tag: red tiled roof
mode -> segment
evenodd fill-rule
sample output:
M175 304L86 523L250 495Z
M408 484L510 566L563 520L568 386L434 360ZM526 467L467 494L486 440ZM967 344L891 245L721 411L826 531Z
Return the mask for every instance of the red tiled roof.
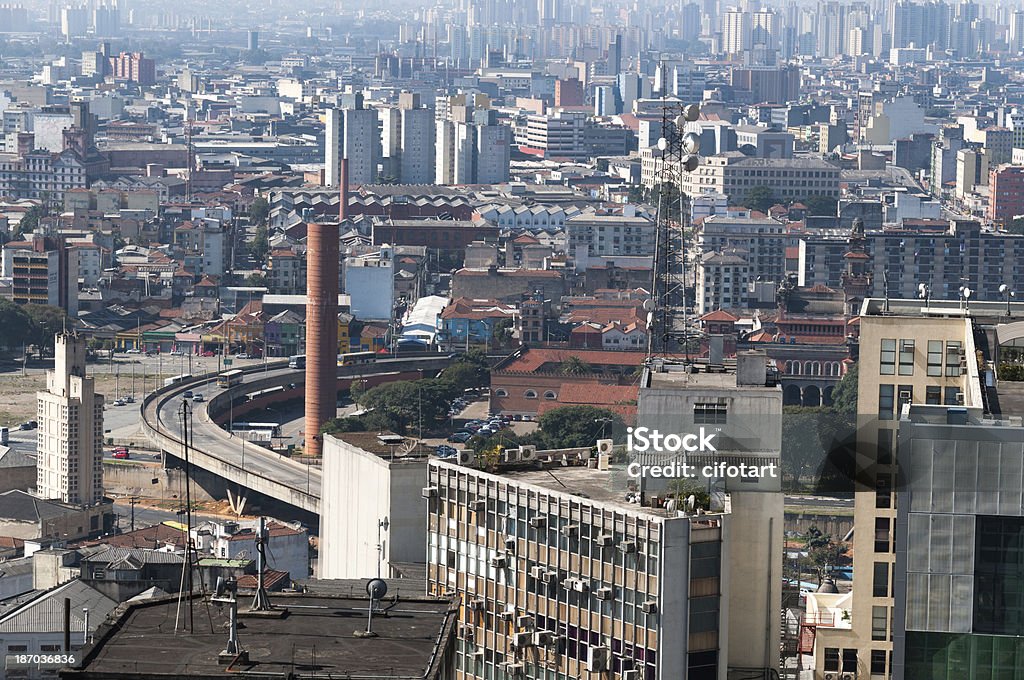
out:
M720 322L724 321L731 322L735 322L739 320L739 318L724 310L715 310L700 317L699 321L711 321Z
M642 352L609 351L593 350L569 350L545 348L535 348L526 351L502 369L506 371L527 372L535 371L548 364L559 364L571 358L577 358L582 361L593 366L640 366L647 356Z
M289 579L290 575L289 572L266 569L264 572L264 587L271 590L283 580ZM240 576L237 580L237 585L238 589L253 590L257 589L258 581L256 575L248 574Z

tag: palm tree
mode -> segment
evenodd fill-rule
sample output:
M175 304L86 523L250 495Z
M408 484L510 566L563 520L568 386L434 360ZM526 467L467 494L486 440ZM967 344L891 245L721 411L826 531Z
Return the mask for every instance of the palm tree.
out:
M580 376L588 374L593 372L592 366L586 362L575 356L571 356L562 362L560 369L563 375Z

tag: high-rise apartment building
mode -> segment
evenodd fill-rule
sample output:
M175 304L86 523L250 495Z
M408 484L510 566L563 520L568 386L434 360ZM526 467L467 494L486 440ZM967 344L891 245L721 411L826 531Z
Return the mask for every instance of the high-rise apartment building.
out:
M848 627L818 627L815 632L815 679L822 679L829 673L852 673L853 677L886 678L892 673L892 652L900 606L894 608L893 585L908 585L895 560L897 506L896 497L897 472L905 456L915 463L920 461L918 448L905 447L896 438L901 411L913 403L985 412L989 408L977 352L988 347L976 345L976 338L985 336L979 318L973 318L964 301L929 301L924 309L919 299L896 300L872 298L864 301L860 317L856 454L854 474L857 487L854 509L854 586ZM946 608L948 625L949 579L945 597L916 596ZM990 318L1006 310L997 303L982 303ZM947 543L957 534L946 534ZM906 615L920 616L919 610ZM948 473L954 469L950 459Z
M431 184L435 178L435 124L433 111L419 106L419 96L412 93L401 93L399 104L400 119L399 130L400 159L399 164L399 181L403 184Z
M51 237L35 234L26 241L13 241L4 245L2 253L2 275L12 282L12 300L19 304L33 303L60 307L73 317L78 314L78 258L73 248L69 248L62 238Z
M340 162L343 158L348 160L349 168L349 183L354 184L372 184L377 182L382 154L382 145L380 127L377 110L363 107L361 94L353 97L353 108L337 108L327 109L325 116L325 166L324 183L328 186L337 186L340 180Z
M93 378L86 376L86 340L73 333L60 333L55 338L55 368L47 372L46 390L37 393L37 496L46 499L57 499L70 504L92 505L103 499L102 443L103 439L103 396L95 394Z
M1015 218L1024 214L1024 166L1017 166L1004 164L990 170L988 179L989 189L988 218L993 224L1002 227Z

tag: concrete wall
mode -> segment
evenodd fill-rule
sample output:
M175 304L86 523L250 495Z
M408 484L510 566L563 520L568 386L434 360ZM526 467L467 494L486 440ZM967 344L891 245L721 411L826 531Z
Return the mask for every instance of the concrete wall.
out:
M35 487L36 483L36 467L33 465L29 466L24 466L3 468L0 474L0 493L12 490L28 490Z
M148 466L104 462L104 482L107 493L118 495L136 495L148 498L167 499L175 498L184 486L185 476L183 470L173 469L165 469ZM195 483L192 489L193 496L199 500L213 500L212 495Z
M426 562L426 508L421 496L422 489L426 484L426 459L407 462L393 462L362 450L335 437L325 436L322 488L332 490L321 499L319 569L318 578L369 578L379 574L388 577L388 562ZM379 523L387 516L390 529L378 533ZM378 560L378 534L383 544L380 564Z

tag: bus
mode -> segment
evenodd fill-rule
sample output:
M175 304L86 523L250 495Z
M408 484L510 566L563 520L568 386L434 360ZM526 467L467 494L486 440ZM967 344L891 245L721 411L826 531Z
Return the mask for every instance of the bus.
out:
M293 355L289 357L288 368L293 369L304 369L306 364L306 355Z
M279 423L240 422L239 422L233 422L230 429L235 433L248 431L264 433L269 437L281 437L282 428Z
M278 386L254 392L248 394L247 399L249 401L254 401L261 398L277 394L283 394L287 389L283 386Z
M377 356L376 352L370 351L352 352L339 355L338 364L344 366L375 363Z
M184 374L175 376L168 378L164 380L164 385L165 387L174 385L190 380L193 376L190 374Z
M229 388L241 384L244 378L244 372L240 369L235 369L224 372L218 375L217 382L217 386L223 388Z

